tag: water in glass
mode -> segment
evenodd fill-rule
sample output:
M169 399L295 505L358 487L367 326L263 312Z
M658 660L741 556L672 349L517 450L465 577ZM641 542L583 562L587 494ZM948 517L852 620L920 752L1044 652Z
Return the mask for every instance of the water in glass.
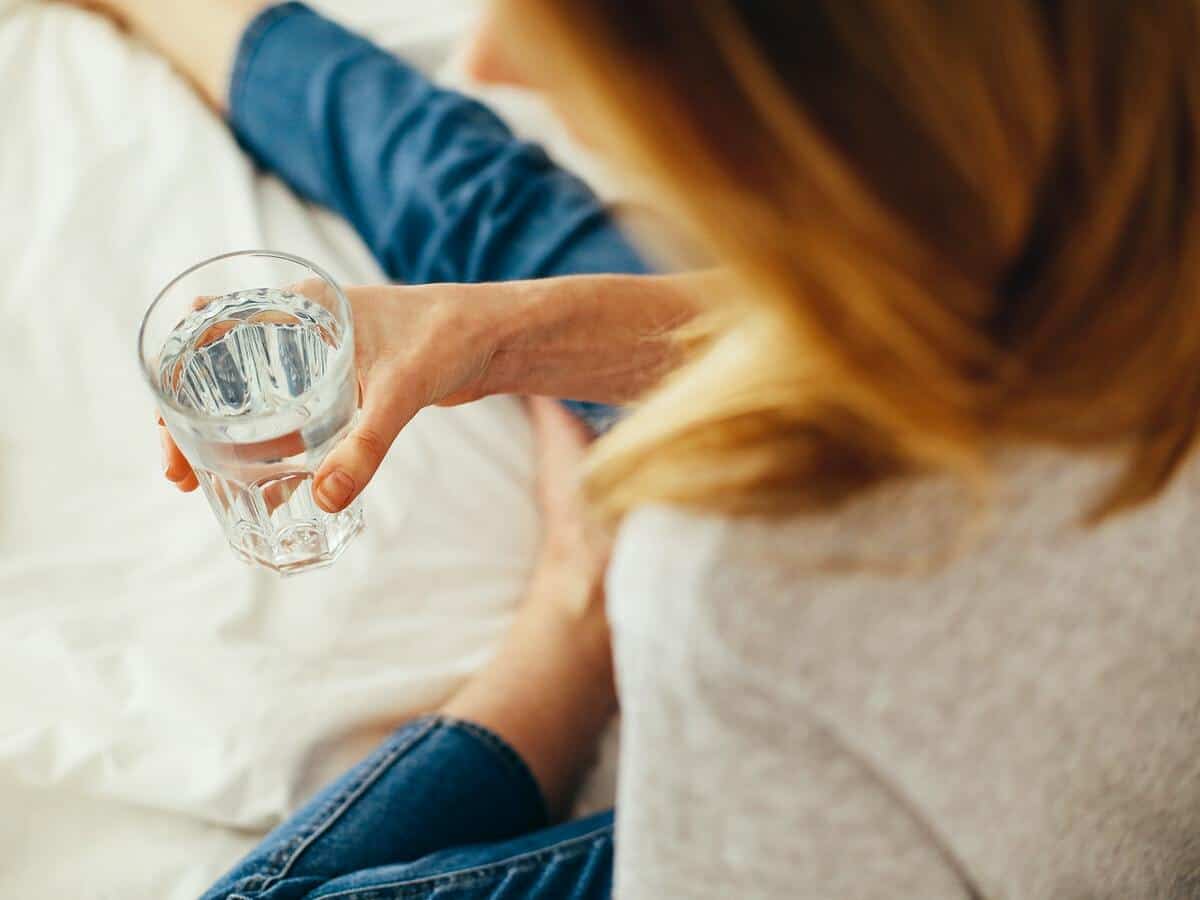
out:
M340 325L325 307L291 290L259 289L202 299L166 338L158 358L158 387L182 408L219 418L218 434L180 431L176 435L235 551L246 559L285 573L332 562L364 524L359 501L340 514L327 514L315 505L312 494L312 473L336 441L348 430L356 411L355 382L352 376L325 378L343 338Z

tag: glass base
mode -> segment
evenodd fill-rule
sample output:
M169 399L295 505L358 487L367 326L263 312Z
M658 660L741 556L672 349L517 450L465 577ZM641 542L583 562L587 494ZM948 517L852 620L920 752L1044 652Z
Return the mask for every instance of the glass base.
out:
M326 567L333 564L342 554L352 541L366 527L360 504L356 503L350 509L329 518L340 520L335 528L299 525L280 535L272 543L261 534L248 531L230 539L230 546L236 556L247 564L265 568L286 576Z
M245 485L204 470L198 470L197 475L233 551L242 561L286 575L326 566L334 562L364 527L364 518L361 498L341 513L329 514L319 508L312 497L310 472L292 473Z

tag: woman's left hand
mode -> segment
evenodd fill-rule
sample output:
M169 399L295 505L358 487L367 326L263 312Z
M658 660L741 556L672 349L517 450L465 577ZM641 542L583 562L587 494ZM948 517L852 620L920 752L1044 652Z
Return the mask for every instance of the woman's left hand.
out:
M445 714L482 725L502 737L531 768L553 817L565 812L580 774L594 757L596 741L618 707L609 633L604 606L603 578L609 554L608 545L589 525L588 514L578 488L580 469L589 438L586 428L556 402L540 397L527 402L537 443L538 495L543 533L542 545L527 594L494 658L441 709Z
M611 538L591 518L580 490L581 469L591 436L586 426L554 400L538 397L527 401L537 447L538 480L537 491L542 523L542 541L532 581L530 602L548 601L558 605L560 612L582 624L597 618L603 628L603 583L611 548Z

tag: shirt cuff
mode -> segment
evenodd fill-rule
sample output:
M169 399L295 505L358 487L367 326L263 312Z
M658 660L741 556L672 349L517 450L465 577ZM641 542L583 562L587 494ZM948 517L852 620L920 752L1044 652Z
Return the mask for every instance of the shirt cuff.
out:
M229 90L229 119L245 121L245 116L238 114L252 99L250 74L270 32L276 27L290 18L295 18L322 21L319 16L303 3L287 2L268 7L255 16L242 34L236 54ZM293 66L284 69L285 74L289 70L298 77L294 80L301 83L296 87L303 87L303 69ZM273 86L281 87L280 83L272 81Z

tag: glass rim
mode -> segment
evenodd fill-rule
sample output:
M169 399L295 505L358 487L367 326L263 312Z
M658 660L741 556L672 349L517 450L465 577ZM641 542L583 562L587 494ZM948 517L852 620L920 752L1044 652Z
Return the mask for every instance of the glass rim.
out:
M167 404L176 412L189 419L205 422L227 422L232 417L216 415L182 405L159 389L155 372L150 369L146 348L147 328L151 317L174 288L191 275L211 265L239 257L268 257L298 265L310 271L332 288L343 319L343 336L340 346L335 350L331 365L318 381L294 400L299 402L315 393L344 368L346 357L352 354L354 334L354 324L348 299L339 283L322 267L300 256L280 251L257 249L246 249L226 252L197 262L175 276L160 290L143 315L137 338L137 349L142 376L159 404ZM281 414L276 411L271 413L253 414L236 417L240 421L255 419L268 420Z

